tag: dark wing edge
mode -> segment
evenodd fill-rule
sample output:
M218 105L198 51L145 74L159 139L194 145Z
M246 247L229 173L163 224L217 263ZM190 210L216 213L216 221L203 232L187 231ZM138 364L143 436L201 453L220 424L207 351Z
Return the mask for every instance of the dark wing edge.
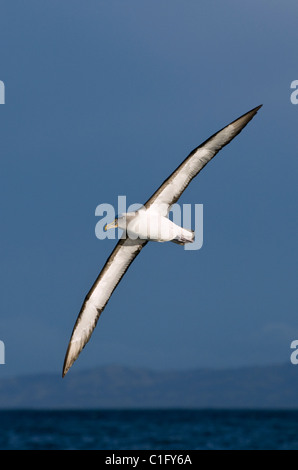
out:
M193 150L177 168L161 185L145 204L146 209L150 207L160 199L162 204L165 204L169 207L177 202L183 192L192 180L205 166L222 148L231 142L245 127L263 105L259 105L241 116L214 134ZM179 173L181 177L180 181L178 181L177 188L175 188L163 196L168 186L179 178ZM186 169L188 164L196 158L197 159L192 169L191 174L182 174Z
M64 377L90 339L100 316L114 291L131 264L146 244L147 240L132 240L128 238L121 238L108 259L85 299L73 329L71 337L65 357L63 368L62 377ZM103 283L104 289L101 288Z

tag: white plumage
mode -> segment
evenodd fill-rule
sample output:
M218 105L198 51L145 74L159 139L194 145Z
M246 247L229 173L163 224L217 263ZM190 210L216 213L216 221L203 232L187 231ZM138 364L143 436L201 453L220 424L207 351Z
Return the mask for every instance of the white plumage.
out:
M183 243L194 241L194 233L190 230L185 229L177 225L167 217L162 215L154 208L150 208L148 209L142 209L136 212L130 220L129 214L125 214L123 218L128 218L128 222L126 225L125 221L122 226L118 219L118 226L124 230L125 230L130 239L134 240L138 238L140 239L160 242L175 241Z

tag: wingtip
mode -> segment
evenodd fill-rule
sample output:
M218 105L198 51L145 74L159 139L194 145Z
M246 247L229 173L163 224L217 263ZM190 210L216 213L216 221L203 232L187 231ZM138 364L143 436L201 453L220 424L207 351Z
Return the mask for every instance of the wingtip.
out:
M75 359L74 359L70 357L71 342L70 342L67 349L63 366L62 375L62 377L63 379L71 367Z
M249 112L251 113L256 113L262 108L263 104L260 105L254 108Z
M69 370L65 368L67 367L63 366L62 375L62 379L65 377L68 371Z
M65 377L69 369L69 367L66 367L66 366L65 362L63 367L62 374L62 379Z
M66 353L62 372L62 378L66 377L65 376L79 356L82 350L86 343L85 341L84 343L77 341L72 341L72 339L69 343Z
M241 116L232 122L231 124L242 124L240 128L238 134L248 123L257 113L263 105L263 104L260 105L252 109Z
M64 378L70 369L74 361L70 363L66 363L65 361L63 368L62 373L62 379Z

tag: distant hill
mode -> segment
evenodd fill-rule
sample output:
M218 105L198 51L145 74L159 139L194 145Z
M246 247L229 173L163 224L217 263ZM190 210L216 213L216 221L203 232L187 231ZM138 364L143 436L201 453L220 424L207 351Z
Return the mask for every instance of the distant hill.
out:
M70 372L63 380L54 374L37 375L3 379L0 384L0 409L25 408L56 408L163 408L248 408L275 409L298 408L298 367L291 365L278 365L265 367L252 367L224 370L159 371L136 369L118 366L106 366L83 372Z

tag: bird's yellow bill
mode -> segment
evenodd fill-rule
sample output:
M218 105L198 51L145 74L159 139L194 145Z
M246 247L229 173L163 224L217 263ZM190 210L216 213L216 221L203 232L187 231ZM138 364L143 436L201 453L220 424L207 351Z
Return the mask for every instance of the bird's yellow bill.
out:
M117 220L114 220L112 223L108 224L105 225L104 230L106 231L113 228L117 228L118 226Z

